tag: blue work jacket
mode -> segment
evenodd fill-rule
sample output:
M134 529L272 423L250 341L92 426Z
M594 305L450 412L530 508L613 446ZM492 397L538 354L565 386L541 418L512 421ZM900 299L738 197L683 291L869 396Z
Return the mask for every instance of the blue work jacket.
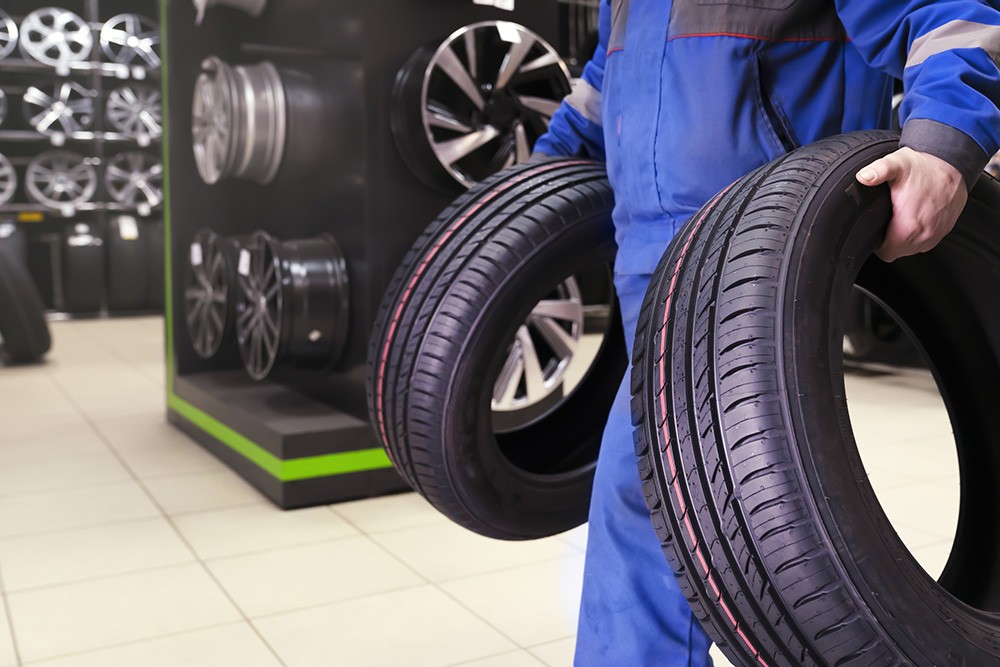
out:
M899 113L903 128L902 144L940 157L960 169L970 187L990 157L1000 149L1000 12L987 0L601 0L599 48L534 149L547 155L585 155L606 160L616 199L614 218L619 252L618 273L652 273L665 247L681 225L719 190L746 173L795 147L841 132L888 127L893 77L903 79L905 94Z

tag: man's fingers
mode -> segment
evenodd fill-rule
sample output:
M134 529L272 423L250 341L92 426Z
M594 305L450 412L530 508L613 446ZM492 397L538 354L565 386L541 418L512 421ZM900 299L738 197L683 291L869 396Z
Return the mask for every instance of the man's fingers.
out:
M856 177L859 182L867 186L874 186L893 181L901 175L902 169L902 162L896 158L895 154L891 154L875 161L862 169L857 173Z

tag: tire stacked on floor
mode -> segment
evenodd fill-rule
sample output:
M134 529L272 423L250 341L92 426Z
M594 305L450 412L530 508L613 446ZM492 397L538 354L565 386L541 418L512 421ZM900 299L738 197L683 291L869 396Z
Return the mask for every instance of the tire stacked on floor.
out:
M933 251L887 264L872 258L892 211L888 187L864 188L854 180L858 169L897 148L897 135L871 131L835 137L798 150L748 175L710 202L680 232L655 273L639 320L632 374L636 452L652 519L670 564L703 627L736 665L986 665L1000 662L1000 390L1000 312L994 299L1000 288L1000 239L995 225L1000 209L1000 184L984 176L972 191L968 207L952 233ZM952 419L961 471L962 496L957 532L948 564L937 582L924 572L892 528L869 483L851 429L843 377L843 318L854 283L891 308L918 340L940 388Z
M15 250L5 244L0 244L0 337L2 341L0 348L0 358L17 363L37 361L51 348L51 340L41 298L24 263Z
M438 509L458 523L484 535L505 539L530 539L564 531L586 520L595 463L603 428L625 366L624 345L619 316L612 309L598 354L580 383L543 416L504 433L495 428L491 405L513 341L535 306L570 276L595 268L606 273L615 253L611 220L613 196L602 166L590 162L554 160L515 166L483 182L458 199L415 243L393 278L376 320L369 355L368 401L371 421L400 474Z

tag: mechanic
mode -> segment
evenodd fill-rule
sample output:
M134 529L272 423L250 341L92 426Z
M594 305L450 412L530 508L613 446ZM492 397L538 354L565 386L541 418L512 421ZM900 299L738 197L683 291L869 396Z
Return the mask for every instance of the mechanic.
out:
M601 0L600 46L534 149L538 155L605 158L616 199L614 218L618 248L615 277L630 357L639 310L650 277L673 235L706 201L732 181L796 147L842 132L889 127L893 76L904 81L901 149L859 171L857 179L866 186L889 183L894 213L878 255L886 261L931 249L954 225L974 181L1000 145L1000 12L983 0ZM710 641L692 614L662 553L641 492L633 448L627 376L618 392L602 441L593 492L575 664L600 666L707 665Z

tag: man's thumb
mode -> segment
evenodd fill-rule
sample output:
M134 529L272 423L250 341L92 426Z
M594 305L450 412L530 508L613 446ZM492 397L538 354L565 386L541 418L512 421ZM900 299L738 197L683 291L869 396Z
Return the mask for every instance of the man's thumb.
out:
M859 182L867 186L874 186L889 182L893 180L897 177L898 167L895 161L891 159L891 155L875 161L864 168L857 173L856 177Z

